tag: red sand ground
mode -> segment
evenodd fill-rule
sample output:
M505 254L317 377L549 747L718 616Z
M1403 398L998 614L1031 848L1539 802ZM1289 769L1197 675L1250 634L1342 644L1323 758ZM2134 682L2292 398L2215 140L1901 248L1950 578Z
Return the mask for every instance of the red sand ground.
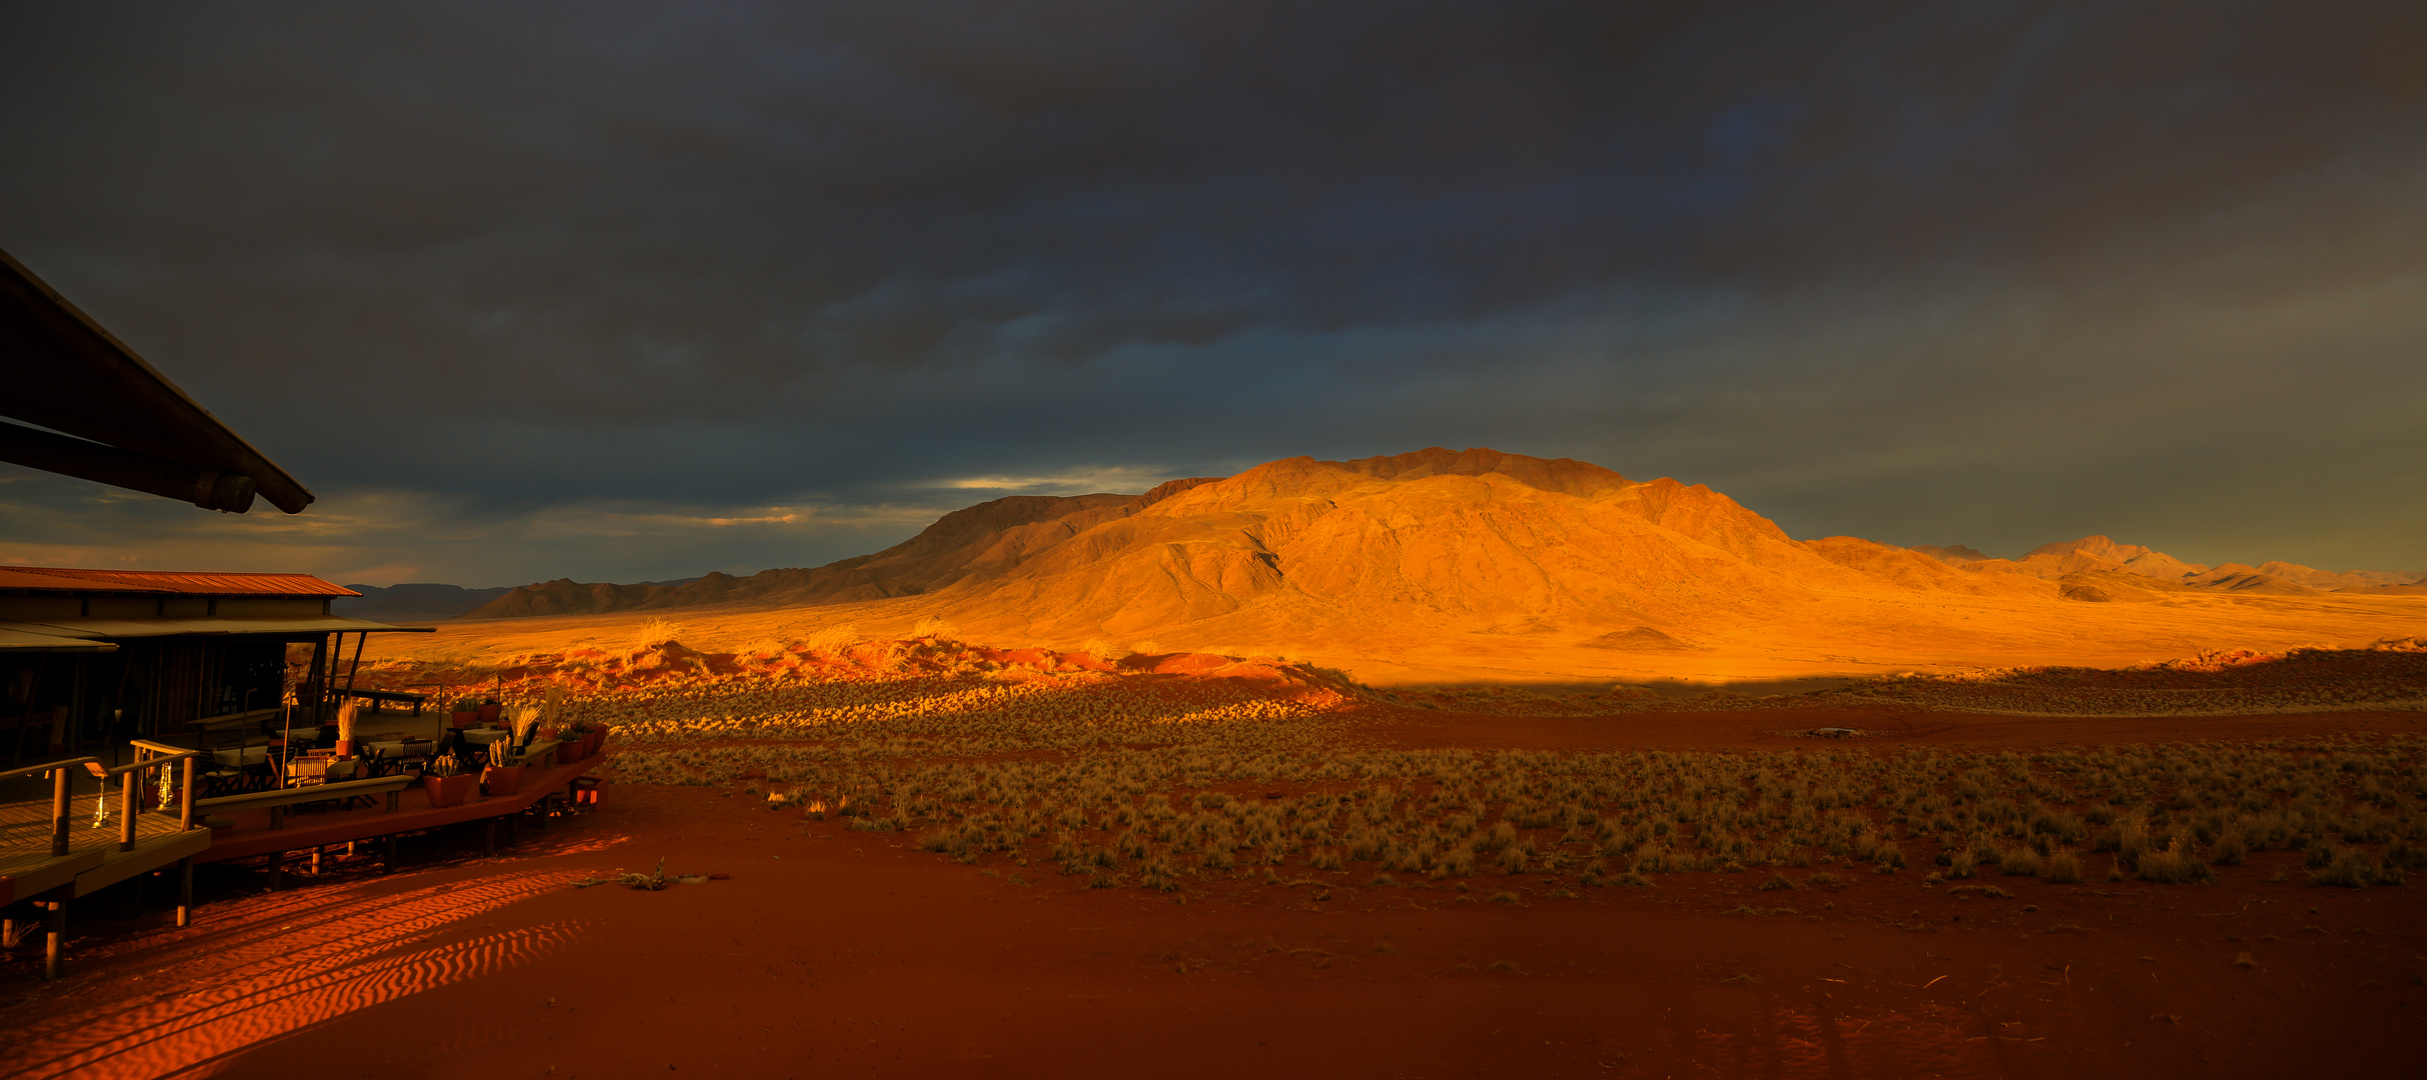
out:
M1855 874L1831 889L1757 892L1761 874L1667 876L1657 888L1609 888L1503 906L1447 887L1281 887L1238 881L1172 898L1136 889L1089 891L1041 866L1023 883L907 848L908 838L806 821L710 790L623 786L608 809L537 834L510 855L208 904L187 932L158 917L76 945L69 979L44 987L22 954L8 964L0 1074L31 1077L304 1077L1141 1075L1558 1076L2407 1076L2427 1008L2427 889L2336 889L2264 882L2299 856L2269 851L2199 888L1983 878L2013 895L1999 900L1920 885L1920 873ZM2084 721L1868 711L1834 719L1799 710L1553 721L1492 717L1490 739L1454 715L1400 725L1389 737L1421 745L1657 746L1788 745L1776 732L1831 722L1899 733L1864 743L1969 745L2271 737L2417 729L2418 713ZM648 869L663 855L673 871L730 873L730 879L651 892L569 883L613 868Z

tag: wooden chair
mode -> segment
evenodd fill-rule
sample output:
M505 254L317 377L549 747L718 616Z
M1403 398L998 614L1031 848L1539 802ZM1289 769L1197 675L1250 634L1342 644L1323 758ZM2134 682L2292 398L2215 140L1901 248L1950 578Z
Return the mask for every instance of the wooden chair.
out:
M214 798L243 793L252 790L248 773L242 764L246 748L240 745L209 749L204 760L197 763L196 794L198 798Z

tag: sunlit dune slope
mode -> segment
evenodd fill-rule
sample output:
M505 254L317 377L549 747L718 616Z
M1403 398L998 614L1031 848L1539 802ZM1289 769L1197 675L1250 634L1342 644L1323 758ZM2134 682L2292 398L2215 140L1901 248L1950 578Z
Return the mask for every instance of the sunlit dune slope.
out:
M1716 490L1666 479L1639 482L1583 461L1437 449L1345 462L1284 458L1227 478L1177 481L1142 495L1004 499L956 512L901 546L823 567L708 578L637 594L561 581L517 590L474 614L507 622L456 624L445 640L498 642L673 612L695 628L739 638L778 637L845 622L891 634L922 618L945 618L972 641L1073 646L1086 642L1305 656L1384 682L1557 679L1758 679L2037 662L2126 663L2186 655L2203 649L2351 645L2427 631L2427 597L2325 591L2259 572L2222 574L2100 537L2041 550L2019 561L1980 559L1968 549L1903 550L1848 536L1801 542Z

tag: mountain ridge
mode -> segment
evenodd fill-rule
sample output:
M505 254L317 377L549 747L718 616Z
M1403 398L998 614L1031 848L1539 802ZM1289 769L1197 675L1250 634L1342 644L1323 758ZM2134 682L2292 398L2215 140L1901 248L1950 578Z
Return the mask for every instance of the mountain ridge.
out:
M956 510L900 545L818 567L771 570L746 577L714 574L674 587L587 585L563 580L516 588L465 617L483 619L713 607L946 617L966 630L1029 640L1180 635L1211 641L1352 638L1384 629L1413 641L1469 633L1523 641L1546 635L1623 647L1791 624L1853 627L1886 616L1957 642L1988 633L1955 609L1976 603L2153 602L2196 594L2316 596L2320 572L2286 565L2203 567L2102 536L2042 546L2018 560L1990 559L1967 547L1906 549L1849 536L1797 542L1771 521L1708 487L1665 478L1641 482L1588 462L1438 447L1342 462L1292 456L1225 477L1178 480L1139 495L1015 496ZM2369 591L2411 589L2391 574L2367 579ZM1916 602L1951 608L1917 615Z

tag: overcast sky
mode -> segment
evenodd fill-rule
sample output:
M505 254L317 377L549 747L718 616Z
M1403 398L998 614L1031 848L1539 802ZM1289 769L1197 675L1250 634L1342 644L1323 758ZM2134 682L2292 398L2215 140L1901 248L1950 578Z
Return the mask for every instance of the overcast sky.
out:
M0 562L310 571L351 583L639 580L817 564L895 543L943 511L1004 494L1127 491L1301 453L1334 458L1478 445L1714 485L1803 538L1849 533L1895 544L1967 543L1999 555L2096 531L2202 562L2288 560L2333 570L2427 568L2427 6L2389 3L1192 3L442 4L0 4L0 242L319 494L306 514L223 515L0 465Z

